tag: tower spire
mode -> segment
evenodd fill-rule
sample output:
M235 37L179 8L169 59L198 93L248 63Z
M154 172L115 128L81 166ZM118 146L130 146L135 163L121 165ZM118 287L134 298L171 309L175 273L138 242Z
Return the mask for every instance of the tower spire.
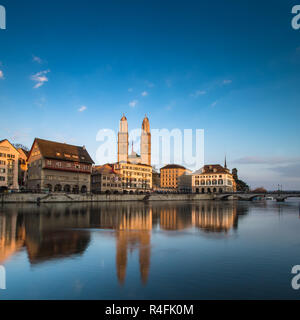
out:
M224 168L227 169L227 157L225 153L225 163Z

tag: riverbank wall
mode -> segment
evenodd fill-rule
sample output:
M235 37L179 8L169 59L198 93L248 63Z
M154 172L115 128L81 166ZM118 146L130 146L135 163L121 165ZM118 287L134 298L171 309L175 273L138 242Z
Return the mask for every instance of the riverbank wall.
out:
M62 203L85 202L117 202L140 201L189 201L210 200L214 200L214 195L204 194L163 194L141 195L132 195L128 194L126 195L108 195L104 194L98 195L91 194L91 195L56 193L46 194L30 193L26 194L18 193L10 193L8 194L0 194L0 203Z

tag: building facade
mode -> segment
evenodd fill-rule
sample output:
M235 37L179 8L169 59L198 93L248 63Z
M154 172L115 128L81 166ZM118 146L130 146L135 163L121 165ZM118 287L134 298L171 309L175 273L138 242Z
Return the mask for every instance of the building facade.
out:
M19 190L18 177L18 169L19 153L17 149L6 139L0 141L0 190L5 190L9 189L14 190Z
M82 193L90 192L91 180L91 176L93 161L85 148L85 147L76 146L39 139L35 139L28 157L28 174L27 185L28 189L37 191L42 190L47 190L51 192Z
M152 190L152 167L144 164L138 164L126 163L117 163L113 165L114 171L120 176L122 180L122 184L123 192L130 193L141 193L148 192Z
M188 174L181 176L179 184L179 190L182 192L203 193L215 193L236 192L236 184L232 174L231 174L229 169L220 165L206 165L201 169L192 174Z
M114 165L108 164L101 166L94 166L92 170L91 183L91 191L96 194L107 193L107 194L116 193L122 193L123 191L122 184L122 180L121 176L114 171L113 166Z
M173 189L177 189L179 184L179 177L185 174L191 173L191 171L182 166L173 164L170 164L160 169L160 184L161 188Z

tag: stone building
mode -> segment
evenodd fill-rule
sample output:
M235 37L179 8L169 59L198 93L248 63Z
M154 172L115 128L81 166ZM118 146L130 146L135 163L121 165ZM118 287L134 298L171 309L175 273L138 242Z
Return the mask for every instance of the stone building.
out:
M118 137L118 163L113 164L113 170L121 177L122 183L122 188L124 193L142 193L150 191L152 188L152 178L151 155L151 136L149 120L146 115L142 123L141 144L140 148L141 152L141 156L134 151L132 145L132 151L130 155L128 153L129 142L128 125L127 119L124 114L120 122L120 127Z
M91 190L92 192L97 194L106 193L121 193L123 192L122 185L122 180L121 176L114 171L113 166L112 164L105 164L107 165L99 166L94 166L92 170L91 183Z
M141 152L141 155L139 155L132 149L131 155L128 155L129 146L129 142L128 125L127 119L124 114L121 120L119 129L118 138L118 163L124 162L125 163L142 164L146 165L151 166L151 139L150 124L149 120L146 115L142 123L141 144L140 148Z
M213 193L236 192L236 184L232 174L231 174L229 169L220 165L206 165L201 169L192 174L187 174L180 177L179 190L183 192L202 193Z
M18 177L18 163L20 154L16 148L6 139L0 141L0 191L9 189L14 190L19 190Z
M120 162L122 163L117 163L113 165L114 171L118 173L122 180L122 185L123 191L130 193L140 193L149 192L152 188L152 167L145 164L135 164L129 163Z
M179 181L179 177L185 174L191 173L191 171L182 166L174 164L170 164L160 169L160 180L161 188L173 189L177 189L178 187Z
M40 139L36 138L33 144L28 157L28 176L27 185L28 189L39 191L40 189L57 192L62 192L85 193L90 191L92 166L94 162L93 161L85 148L85 147L76 146L50 141Z

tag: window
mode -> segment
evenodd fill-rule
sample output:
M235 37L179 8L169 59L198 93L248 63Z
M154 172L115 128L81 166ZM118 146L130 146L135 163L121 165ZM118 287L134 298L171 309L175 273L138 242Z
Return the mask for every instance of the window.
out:
M1 176L0 177L0 181L5 181L5 177Z
M47 163L47 165L51 166L52 165L52 161L50 160L48 160Z

